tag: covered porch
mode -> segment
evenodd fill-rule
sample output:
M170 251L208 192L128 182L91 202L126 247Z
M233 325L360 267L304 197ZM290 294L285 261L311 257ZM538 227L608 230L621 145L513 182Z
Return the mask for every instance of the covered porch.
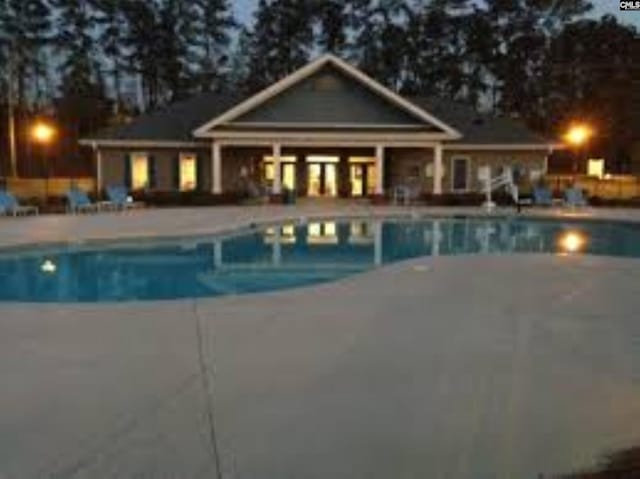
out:
M287 191L293 191L299 196L315 198L340 198L378 197L389 195L395 187L409 187L420 193L442 194L443 184L443 148L441 143L386 142L378 143L335 141L326 142L312 141L239 141L219 140L211 143L211 193L216 194L257 186L271 195L278 196Z

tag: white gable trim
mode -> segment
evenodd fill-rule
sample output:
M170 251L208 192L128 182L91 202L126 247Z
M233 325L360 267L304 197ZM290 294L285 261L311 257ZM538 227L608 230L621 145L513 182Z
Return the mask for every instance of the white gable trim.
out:
M458 131L384 86L362 72L332 54L326 54L279 81L196 129L193 133L195 137L209 137L214 136L210 130L220 125L231 121L262 104L297 83L313 74L326 65L332 64L383 97L415 116L442 129L449 139L458 139L463 136Z

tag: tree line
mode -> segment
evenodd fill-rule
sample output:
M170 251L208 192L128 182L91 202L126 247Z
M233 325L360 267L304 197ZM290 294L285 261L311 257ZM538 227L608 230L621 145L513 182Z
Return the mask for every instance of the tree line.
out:
M3 105L11 99L17 120L20 155L29 156L31 148L23 132L34 115L53 115L64 128L61 155L77 158L76 138L202 91L214 91L250 94L285 76L323 52L332 52L350 61L387 86L403 94L438 95L470 104L477 109L520 118L543 135L557 134L572 117L591 121L616 155L624 156L632 139L633 104L629 97L633 79L638 77L633 56L638 34L633 26L619 23L613 16L591 19L589 0L368 0L259 0L250 25L241 25L234 17L230 0L0 0L0 73ZM2 156L6 146L6 108L2 108Z

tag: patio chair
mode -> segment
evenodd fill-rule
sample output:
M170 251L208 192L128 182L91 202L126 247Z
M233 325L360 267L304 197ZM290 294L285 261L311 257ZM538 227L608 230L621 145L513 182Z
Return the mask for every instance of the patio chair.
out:
M85 191L73 188L66 192L66 197L68 205L67 207L67 211L72 214L97 212L101 210L101 205L97 203L92 203Z
M1 214L14 216L35 215L39 215L39 210L37 207L28 205L20 205L18 201L13 194L5 190L0 190L0 210Z
M553 202L552 192L547 187L541 186L536 186L533 190L533 201L534 205L539 206L552 206Z
M131 209L140 207L144 206L143 203L131 201L128 190L124 186L118 185L112 185L106 187L106 191L107 197L109 201L116 209L123 210Z
M588 206L587 200L585 198L581 189L575 187L571 187L566 189L564 193L565 201L565 205L572 207L583 207Z

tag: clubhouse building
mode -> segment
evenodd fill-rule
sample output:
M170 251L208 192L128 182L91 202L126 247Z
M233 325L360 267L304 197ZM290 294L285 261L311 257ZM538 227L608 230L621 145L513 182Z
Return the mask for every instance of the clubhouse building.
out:
M400 96L337 57L325 55L251 97L241 100L218 94L205 93L143 116L124 126L103 131L94 137L81 140L82 144L94 148L97 164L97 181L100 189L110 185L125 185L132 190L175 191L188 192L195 190L221 194L239 191L249 185L260 185L276 196L287 189L309 197L358 197L387 195L401 186L419 194L461 193L479 191L478 167L488 165L496 175L503 166L516 166L527 171L545 173L548 156L554 145L530 131L516 120L479 114L471 108L445 99Z

